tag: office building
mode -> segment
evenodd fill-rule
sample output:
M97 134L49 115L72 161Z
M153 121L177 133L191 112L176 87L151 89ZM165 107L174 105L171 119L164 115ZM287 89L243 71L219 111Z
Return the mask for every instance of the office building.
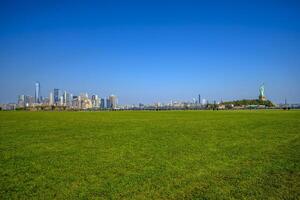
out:
M103 98L101 98L100 103L100 108L103 109L105 108L105 99Z
M62 106L64 105L63 100L63 96L60 96L59 99L59 105Z
M111 107L111 102L109 98L106 98L106 108L110 109Z
M95 108L99 108L100 106L100 100L98 96L99 95L92 95L92 107Z
M65 91L64 90L63 97L63 105L65 106L69 106L67 107L71 106L72 102L70 93L69 93Z
M24 107L25 105L25 95L19 95L18 98L18 106L20 107Z
M59 89L54 89L54 104L58 104L60 99L59 98Z
M74 96L76 95L72 96L72 107L76 109L80 109L81 108L80 97L81 96Z
M117 107L117 97L114 95L110 95L109 98L110 107L108 108L116 109Z
M52 92L50 92L49 97L49 105L53 105L54 103L54 97Z

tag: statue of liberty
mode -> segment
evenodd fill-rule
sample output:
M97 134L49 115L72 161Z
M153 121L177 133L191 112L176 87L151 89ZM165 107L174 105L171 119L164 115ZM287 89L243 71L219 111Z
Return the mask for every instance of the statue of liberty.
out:
M265 101L266 100L265 93L265 88L264 83L260 86L259 91L259 100Z

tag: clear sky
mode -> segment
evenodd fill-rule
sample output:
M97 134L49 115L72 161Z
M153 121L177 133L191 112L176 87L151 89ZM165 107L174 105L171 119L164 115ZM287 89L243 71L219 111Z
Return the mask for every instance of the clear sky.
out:
M34 95L34 81L40 81L42 95L47 97L54 87L69 91L75 95L81 92L96 93L103 97L112 94L118 95L120 104L167 102L171 100L190 100L199 94L209 100L227 100L247 98L257 98L259 85L265 83L267 97L276 102L284 102L284 97L290 102L300 102L300 1L277 0L221 1L158 0L116 1L112 0L100 1L53 1L29 1L0 0L0 67L1 73L0 102L16 102L18 94Z

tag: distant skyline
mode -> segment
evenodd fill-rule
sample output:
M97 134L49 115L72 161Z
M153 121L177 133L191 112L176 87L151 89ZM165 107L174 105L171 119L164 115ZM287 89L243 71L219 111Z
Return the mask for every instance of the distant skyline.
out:
M139 103L168 102L172 100L191 100L201 94L201 98L217 101L221 100L250 99L258 98L260 84L265 83L267 98L277 103L284 103L285 98L291 103L300 103L300 1L283 1L278 0L268 1L157 1L45 1L5 1L0 1L0 66L1 72L0 103L16 102L18 94L35 95L35 81L40 82L40 94L48 97L55 87L76 94L83 92L98 94L103 97L115 94L119 97L119 104L135 104Z

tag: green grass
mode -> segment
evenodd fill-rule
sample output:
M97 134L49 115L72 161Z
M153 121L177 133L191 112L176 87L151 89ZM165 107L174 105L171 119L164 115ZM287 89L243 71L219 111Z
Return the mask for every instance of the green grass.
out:
M297 199L300 195L300 111L172 111L150 112L0 112L0 199L187 199Z

